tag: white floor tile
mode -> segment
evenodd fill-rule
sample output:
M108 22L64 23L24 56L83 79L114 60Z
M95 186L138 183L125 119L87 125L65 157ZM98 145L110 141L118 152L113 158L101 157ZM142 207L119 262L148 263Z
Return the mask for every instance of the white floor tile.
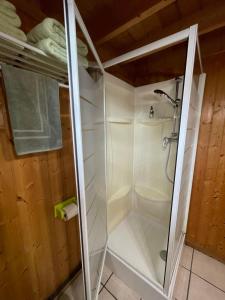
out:
M137 292L135 292L128 287L119 279L114 275L112 275L112 276L108 282L107 281L106 288L119 300L139 300L140 298L140 296L135 293Z
M115 300L115 299L104 287L103 289L99 295L98 298L98 300Z
M205 255L200 252L195 250L194 253L193 263L192 268L192 272L198 275L209 282L216 286L224 291L225 291L225 265L222 263L210 257Z
M191 277L188 300L225 300L225 293L208 283L204 280L192 273L191 276Z
M111 275L112 273L112 271L105 265L104 267L102 276L101 281L103 285L104 285Z
M173 298L173 300L185 300L187 299L188 287L190 273L191 272L186 269L182 267L179 267L176 281L174 289Z
M186 245L184 245L183 251L182 253L180 265L188 269L189 271L191 268L192 255L193 253L193 248L190 247Z

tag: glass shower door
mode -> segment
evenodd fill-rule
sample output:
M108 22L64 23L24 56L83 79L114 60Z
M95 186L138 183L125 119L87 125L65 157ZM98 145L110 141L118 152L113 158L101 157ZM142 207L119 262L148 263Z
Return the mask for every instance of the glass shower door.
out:
M107 236L106 186L105 165L105 110L103 69L92 43L73 0L65 0L64 2L68 49L68 63L71 105L74 140L74 155L76 163L77 183L77 195L78 199L82 257L83 278L85 291L85 299L96 299L99 286L100 286L100 277L103 266L106 248Z
M167 294L169 291L173 274L176 269L176 265L184 240L186 228L187 216L189 205L192 183L196 149L201 109L201 105L203 94L202 92L199 96L198 89L204 90L204 85L203 81L199 84L200 81L196 82L196 77L199 77L202 70L200 59L199 47L197 46L198 36L197 26L191 26L188 41L188 46L186 66L183 90L183 101L181 114L180 131L178 145L174 186L170 226L168 250L167 262L166 267L165 283L164 287ZM199 58L198 72L198 76L195 76L195 58Z

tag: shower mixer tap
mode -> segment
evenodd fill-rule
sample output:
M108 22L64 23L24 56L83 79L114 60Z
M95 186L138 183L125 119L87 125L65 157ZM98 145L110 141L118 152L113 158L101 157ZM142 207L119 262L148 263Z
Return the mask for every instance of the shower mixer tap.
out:
M171 137L164 137L163 140L162 145L165 150L167 146L167 145L171 143L179 141L178 140L178 134L174 132L174 133L171 134Z

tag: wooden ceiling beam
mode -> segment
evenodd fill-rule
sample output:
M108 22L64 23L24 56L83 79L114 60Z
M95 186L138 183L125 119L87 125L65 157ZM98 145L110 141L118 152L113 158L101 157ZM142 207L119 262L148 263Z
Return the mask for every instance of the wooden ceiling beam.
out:
M107 34L103 37L96 41L96 45L102 45L102 44L111 40L117 36L123 33L132 27L136 25L153 15L170 5L175 2L177 1L175 0L162 0L150 7L146 10L141 13L137 16L133 18L128 21Z
M214 2L206 7L178 21L173 23L169 26L168 26L163 29L150 32L145 38L140 41L132 44L132 45L122 49L121 52L117 53L117 56L127 52L131 50L142 46L179 31L189 27L194 24L199 24L199 35L202 35L223 27L225 26L225 0L220 0L215 2Z

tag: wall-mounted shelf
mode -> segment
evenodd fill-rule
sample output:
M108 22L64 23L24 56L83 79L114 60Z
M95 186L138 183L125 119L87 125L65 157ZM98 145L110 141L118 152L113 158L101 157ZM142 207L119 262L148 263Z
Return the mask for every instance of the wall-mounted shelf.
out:
M67 83L68 79L67 69L67 65L49 56L39 49L27 43L21 41L4 33L0 32L0 62L6 63L24 69L36 72L41 74L46 75L57 80L61 83Z
M115 201L120 199L124 197L129 193L131 189L131 185L127 185L120 188L120 189L111 196L108 202L110 204Z
M144 125L149 126L159 125L161 123L168 122L173 120L173 118L151 118L153 119L140 120L136 120L136 124L137 123Z
M109 123L113 123L128 124L132 124L133 122L133 120L128 118L107 118L107 122Z

